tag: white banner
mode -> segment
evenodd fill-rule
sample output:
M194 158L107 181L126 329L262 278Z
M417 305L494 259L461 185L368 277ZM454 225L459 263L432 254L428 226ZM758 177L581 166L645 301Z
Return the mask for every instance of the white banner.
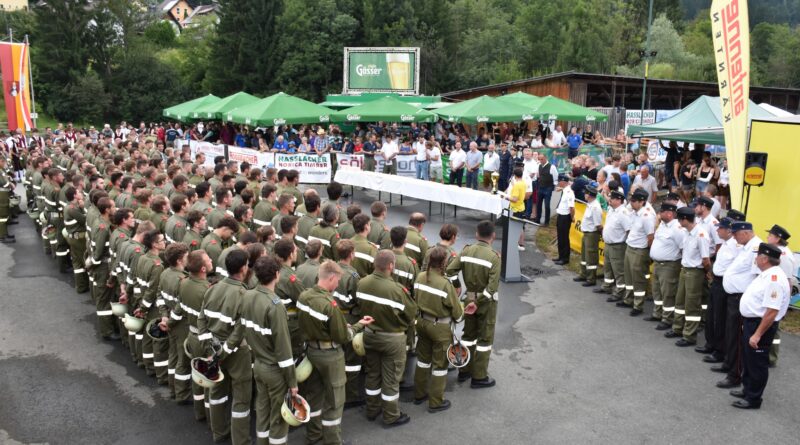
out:
M297 170L300 174L300 183L329 183L332 178L331 171L332 173L331 154L316 155L304 154L281 154L277 153L275 157L274 167L278 169Z
M218 156L225 156L225 145L221 144L214 144L206 142L191 140L189 144L191 152L191 157L193 162L197 153L203 153L205 157L204 167L214 169L214 158ZM180 147L186 143L186 141L182 141L180 145L176 139L176 146Z
M646 125L656 123L656 110L644 110L644 118L642 121L642 114L641 110L626 110L625 127L626 133L627 135L627 129L629 125L639 125L641 124Z
M397 176L416 177L416 164L415 155L398 155L394 160L397 164ZM336 153L338 167L353 167L363 169L364 154L356 154ZM382 172L385 164L385 160L380 154L376 154L375 157L376 164L375 171Z
M245 162L249 163L253 167L258 167L263 171L270 167L273 167L275 162L275 154L267 152L263 153L253 149L228 145L228 160L236 161L240 163Z

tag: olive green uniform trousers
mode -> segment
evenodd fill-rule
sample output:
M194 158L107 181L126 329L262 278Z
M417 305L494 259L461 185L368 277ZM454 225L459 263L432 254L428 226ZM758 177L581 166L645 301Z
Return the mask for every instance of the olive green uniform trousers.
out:
M399 400L399 384L405 370L406 356L406 336L404 332L396 333L385 333L375 332L368 328L364 334L364 340L366 352L366 371L365 386L367 406L366 413L368 417L377 416L383 409L383 419L386 424L392 423L400 417Z
M484 298L479 301L477 311L472 315L465 314L463 334L461 340L462 344L470 349L470 363L461 371L471 374L472 378L480 380L488 377L488 368L493 342L496 321L497 301L491 300Z
M220 362L220 369L225 375L224 380L209 390L210 418L211 429L215 441L229 434L234 445L251 444L250 427L250 408L252 396L252 365L250 348L246 346L241 346Z
M86 293L90 289L88 277L85 268L86 242L86 232L77 232L68 236L67 239L71 255L76 293Z
M427 394L429 407L434 408L439 407L443 403L448 370L447 349L452 343L452 335L449 322L444 323L418 318L417 323L418 342L417 347L417 364L414 379L414 397L418 400L423 399Z
M701 302L703 293L706 286L705 271L701 268L682 268L681 270L676 298L674 319L672 328L675 333L682 334L683 338L692 343L696 343L696 334L702 318Z
M341 421L346 396L345 389L347 378L345 374L345 359L343 350L340 346L332 349L316 349L310 346L307 350L307 356L314 368L312 374L305 383L309 404L311 408L311 418L306 427L306 439L309 444L322 438L322 444L341 444Z
M631 305L635 309L642 310L647 290L649 275L649 248L636 248L627 246L624 262L624 270L626 291L625 292L624 303Z
M605 244L604 249L604 281L603 288L615 297L621 299L623 298L625 289L624 270L624 260L626 248L626 244L623 242L614 244Z
M681 269L680 260L673 261L654 261L653 278L653 284L652 288L654 305L652 316L659 319L665 323L672 324L675 307L675 298L677 291L680 272Z
M281 370L277 365L256 361L253 370L253 376L256 388L255 404L256 416L256 444L261 445L269 445L270 439L274 443L286 443L288 435L289 426L283 419L281 415L281 408L288 389Z
M596 231L592 232L583 232L581 254L581 277L585 278L587 283L595 284L597 279L597 270L599 262L599 247L600 233Z

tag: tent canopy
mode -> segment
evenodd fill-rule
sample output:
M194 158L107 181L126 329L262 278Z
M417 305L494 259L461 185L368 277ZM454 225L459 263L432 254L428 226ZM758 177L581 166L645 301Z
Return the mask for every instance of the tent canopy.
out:
M609 117L602 113L551 95L539 98L533 110L533 114L541 121L552 120L579 122L588 121L606 122Z
M412 96L387 93L363 93L355 95L332 94L326 95L326 100L319 105L331 108L340 109L352 107L360 105L389 96L395 98L400 101L410 104L418 108L423 108L430 109L432 105L441 103L441 96Z
M795 116L795 115L781 108L772 105L767 103L760 103L759 106L769 112L775 116L780 117L791 117Z
M532 110L536 108L541 102L542 98L538 96L533 95L519 91L511 94L498 96L497 99L505 102L512 103L528 108Z
M169 118L175 119L179 121L184 121L190 118L191 113L196 109L202 106L214 103L220 100L220 98L214 95L211 94L201 97L179 104L167 108L162 111L162 115Z
M648 125L632 125L628 126L628 132L631 137L650 137L662 139L717 145L725 145L722 119L722 107L719 97L707 96L701 96L681 111L664 121ZM772 114L750 101L748 122L754 118L758 119L773 118Z
M226 120L247 125L262 126L273 126L299 124L328 123L333 110L323 106L281 92L268 97L235 109L227 113Z
M501 101L496 98L485 95L437 109L435 112L441 118L450 122L456 122L472 124L490 122L514 122L534 119L530 109L513 103Z
M260 99L245 92L239 92L221 99L215 102L200 106L191 113L192 118L197 119L222 119L230 111L234 109L254 102Z
M433 122L436 118L435 114L408 103L403 102L394 97L386 96L386 97L335 112L332 116L333 120L343 122L375 122L379 121L398 122Z

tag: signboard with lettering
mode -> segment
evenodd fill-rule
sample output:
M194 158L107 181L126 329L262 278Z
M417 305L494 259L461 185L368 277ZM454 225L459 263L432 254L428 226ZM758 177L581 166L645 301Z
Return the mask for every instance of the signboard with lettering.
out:
M414 95L419 95L419 48L403 47L392 47L360 48L344 47L343 94L350 94L368 92L385 92Z

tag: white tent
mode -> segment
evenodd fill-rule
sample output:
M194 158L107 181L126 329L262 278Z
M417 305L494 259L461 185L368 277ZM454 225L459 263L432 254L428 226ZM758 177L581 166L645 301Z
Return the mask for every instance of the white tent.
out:
M759 106L760 107L778 117L791 117L795 115L787 111L767 103L760 103Z

